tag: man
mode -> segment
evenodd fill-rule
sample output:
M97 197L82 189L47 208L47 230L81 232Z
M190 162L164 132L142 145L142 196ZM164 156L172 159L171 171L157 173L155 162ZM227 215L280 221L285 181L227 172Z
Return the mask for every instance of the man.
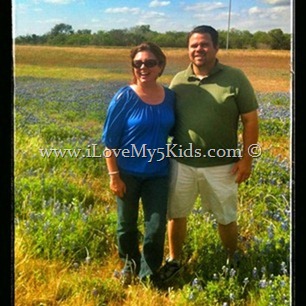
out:
M161 280L169 280L181 269L180 258L187 229L187 218L191 211L197 196L200 194L203 211L212 211L217 221L219 234L228 256L228 261L231 262L237 247L237 199L238 185L248 179L251 173L252 159L249 148L256 144L258 139L258 120L257 111L258 105L254 91L246 76L241 70L221 64L216 57L219 48L218 43L218 32L210 26L203 25L195 28L188 34L188 54L191 62L187 69L178 73L171 82L170 88L176 92L176 123L174 129L171 151L173 153L168 210L168 228L169 256L161 271ZM240 155L237 145L238 127L239 118L243 124L242 132L243 148Z

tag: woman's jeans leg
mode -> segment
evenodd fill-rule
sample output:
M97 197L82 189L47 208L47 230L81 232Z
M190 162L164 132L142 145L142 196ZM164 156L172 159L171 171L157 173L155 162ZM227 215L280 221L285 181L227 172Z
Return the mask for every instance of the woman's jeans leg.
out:
M140 265L140 259L141 255L139 249L139 233L137 225L138 225L139 203L140 196L141 186L140 182L135 177L128 175L121 174L121 179L125 182L126 186L126 192L123 198L117 197L117 213L118 217L117 224L117 235L119 256L123 261L127 260L134 260L136 264L138 273Z
M166 225L167 200L168 194L168 177L145 178L132 176L123 174L121 177L125 183L127 188L127 192L123 198L117 198L117 202L118 222L117 231L119 254L120 258L125 261L126 257L135 261L138 269L140 278L153 274L157 271L161 264L163 259ZM142 253L140 256L139 245L139 233L137 225L139 209L139 201L140 197L143 206L144 218L144 236Z
M168 199L168 177L156 177L158 178L146 179L143 181L141 193L142 202L144 214L144 237L139 276L141 279L147 276L155 274L159 268L161 266L164 254L164 247L166 227L167 197Z

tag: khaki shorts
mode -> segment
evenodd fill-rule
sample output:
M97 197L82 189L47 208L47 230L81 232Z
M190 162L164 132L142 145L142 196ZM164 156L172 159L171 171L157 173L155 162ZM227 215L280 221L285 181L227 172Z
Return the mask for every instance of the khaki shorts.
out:
M193 167L180 163L173 159L171 159L171 170L170 185L168 207L168 219L187 217L191 212L198 196L200 196L203 212L209 212L213 213L218 223L225 225L237 220L237 197L238 185L235 181L236 176L230 173L233 164L218 166L198 168L199 167Z

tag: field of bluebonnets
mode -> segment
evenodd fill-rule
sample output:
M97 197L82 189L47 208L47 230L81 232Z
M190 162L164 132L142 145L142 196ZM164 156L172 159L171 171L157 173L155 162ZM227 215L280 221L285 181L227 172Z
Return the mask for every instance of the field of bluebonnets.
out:
M187 240L184 249L185 268L179 276L163 290L136 284L123 289L114 272L120 268L117 254L115 233L116 227L116 210L115 201L108 188L108 178L100 139L107 106L114 93L127 81L117 70L115 80L91 78L90 72L84 78L77 74L61 78L61 72L65 73L66 66L52 63L58 68L58 77L48 75L48 58L29 62L24 59L25 49L16 50L15 103L15 300L15 306L84 305L223 305L243 305L274 306L291 305L291 206L290 173L290 130L291 114L290 97L289 52L285 61L289 64L267 72L275 82L279 76L287 79L287 88L276 91L262 91L259 85L255 87L259 103L261 156L255 159L253 173L248 182L239 186L239 231L240 263L238 267L232 268L226 265L226 258L217 233L214 217L209 214L202 214L197 204L189 219ZM181 68L178 64L179 60L169 50L167 84L172 72ZM229 55L247 65L248 53L244 52L245 59L233 51ZM275 54L275 67L282 65ZM96 71L92 62L85 68ZM259 74L266 78L264 67ZM83 56L90 58L90 49ZM56 48L60 58L61 48ZM252 67L247 67L252 76ZM257 59L257 69L261 66ZM104 67L100 61L98 67ZM139 227L142 232L141 221Z

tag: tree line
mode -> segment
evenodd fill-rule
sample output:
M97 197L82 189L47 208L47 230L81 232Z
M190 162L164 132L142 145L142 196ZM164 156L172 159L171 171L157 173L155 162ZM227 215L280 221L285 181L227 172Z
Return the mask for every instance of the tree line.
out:
M113 29L109 31L105 31L101 30L95 33L88 29L74 31L71 25L61 23L56 25L47 33L40 36L35 34L23 36L19 36L15 38L15 44L26 45L41 45L64 46L130 46L137 45L144 41L151 41L156 43L161 47L181 47L185 48L187 44L186 40L187 32L179 31L170 31L163 33L150 30L150 25L144 25L132 27L128 29ZM219 42L220 48L239 49L262 49L285 50L290 50L291 46L291 35L283 32L281 29L273 29L267 32L258 31L253 34L246 30L242 31L233 28L228 32L223 30L219 30Z

